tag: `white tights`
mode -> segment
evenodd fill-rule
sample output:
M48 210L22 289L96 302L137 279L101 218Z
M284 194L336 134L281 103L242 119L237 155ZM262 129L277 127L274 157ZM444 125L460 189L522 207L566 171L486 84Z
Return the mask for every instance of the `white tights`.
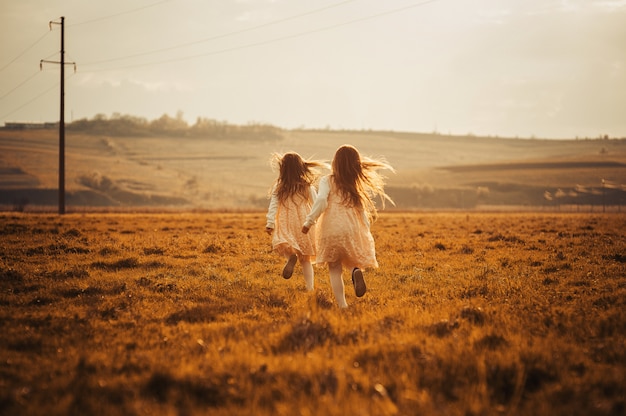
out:
M345 294L344 283L342 277L342 264L341 260L334 262L330 262L328 263L330 279L331 286L338 304L339 308L347 308L347 303L345 298Z
M301 261L301 264L305 281L307 291L312 291L314 288L314 272L313 267L310 261L306 260L307 261Z

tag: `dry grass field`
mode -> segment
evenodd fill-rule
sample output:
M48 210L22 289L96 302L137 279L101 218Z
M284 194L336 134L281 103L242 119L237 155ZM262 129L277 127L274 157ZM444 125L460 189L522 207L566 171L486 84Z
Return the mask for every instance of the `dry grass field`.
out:
M243 213L99 214L0 214L0 414L7 415L444 415L624 415L626 406L626 214L383 213L373 228L381 268L365 272L369 292L356 299L345 275L349 309L336 308L325 267L316 267L316 291L306 293L298 265L291 280L281 279L282 260L271 251L262 212Z

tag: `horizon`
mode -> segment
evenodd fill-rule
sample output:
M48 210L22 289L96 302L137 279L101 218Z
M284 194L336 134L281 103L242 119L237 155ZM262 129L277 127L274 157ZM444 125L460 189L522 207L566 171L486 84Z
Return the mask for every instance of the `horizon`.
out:
M492 139L523 140L556 140L560 141L579 140L626 140L626 135L621 137L606 135L600 135L596 137L583 136L554 138L531 136L532 137L509 136L504 136L492 134L485 134L479 135L470 133L462 134L446 133L435 131L428 132L424 131L390 130L366 129L353 129L347 128L339 129L335 129L327 127L301 127L289 128L281 126L263 123L255 123L259 125L274 128L285 131L302 131L338 133L342 132L355 133L384 133L452 137L468 137ZM10 120L12 121L4 121L0 129L5 130L30 130L58 128L60 120L52 121L45 121L41 122ZM149 123L156 121L163 117L176 118L168 114L164 114L160 117L151 119L130 114L124 114L114 113L109 116L105 114L97 114L91 117L87 117L75 120L65 121L66 126L70 125L75 122L84 121L94 121L97 117L104 116L106 121L114 121L124 117L136 118ZM214 121L232 126L245 126L254 125L254 122L239 124L232 123L227 120L215 120L198 116L202 119ZM191 123L184 119L185 127L190 130L198 120ZM10 125L23 125L38 126L36 127L20 127ZM66 134L72 133L72 130L66 131Z

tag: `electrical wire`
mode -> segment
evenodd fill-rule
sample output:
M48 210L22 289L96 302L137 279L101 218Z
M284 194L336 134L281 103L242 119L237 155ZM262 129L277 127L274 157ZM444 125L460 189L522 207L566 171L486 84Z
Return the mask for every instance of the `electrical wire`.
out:
M27 105L38 99L44 95L48 93L59 86L59 83L56 83L56 84L49 88L44 91L33 98L10 112L0 116L0 119L4 119L18 111Z
M159 5L170 1L172 0L162 0L162 1L115 14L106 16L99 18L72 24L67 26L72 27L91 23L120 16L126 14L132 13ZM0 68L0 72L7 68L40 42L54 28L50 27L50 29L43 34L32 44L24 50L13 59ZM1 120L11 115L39 98L58 86L58 82L57 84L46 90L17 108L6 114L0 117ZM8 91L0 97L1 101L13 92L27 83L42 71L37 71L26 79ZM45 60L58 53L56 52L43 59Z
M54 89L60 87L60 82L55 82L54 85L43 91L28 101L24 103L18 107L12 110L8 113L3 114L0 119L5 119L9 116L13 114L38 99L47 94ZM66 75L64 79L66 83L70 77L71 78L76 75L73 73L71 73Z
M92 23L117 17L128 14L135 13L135 12L154 7L172 0L163 0L158 2L150 4L133 9L126 11L113 14L77 23L73 23L66 26L73 27Z
M132 13L159 5L170 1L172 0L162 0L162 1L115 14L68 25L70 27L82 25L116 17L126 14ZM33 43L25 49L13 59L5 64L0 70L0 73L7 68L40 42L53 30L52 27L43 34ZM25 103L0 117L1 120L13 114L34 101L38 99L49 92L53 89L58 87L59 83L56 84L44 91ZM1 96L0 100L2 100L37 76L42 71L37 71ZM45 60L58 53L56 52L43 59Z
M142 56L185 47L196 44L248 32L310 15L341 6L345 4L353 2L358 0L346 0L341 2L288 17L249 28L231 32L174 46L123 57L90 63L80 64L85 66L127 59L133 57ZM102 17L68 25L70 27L78 26L108 19L150 8L167 2L172 0L162 0L162 1L130 10ZM47 31L35 42L14 59L3 67L0 72L11 64L33 47L47 35L50 31ZM39 73L37 72L4 94L0 99L0 101L35 77ZM43 60L49 59L51 55Z
M37 71L25 80L10 90L0 97L0 100L2 100L9 95L14 91L31 80L41 72L42 71Z
M29 46L19 54L13 59L6 64L1 68L0 67L0 72L1 72L13 63L31 49L36 45L47 35L48 35L49 31L46 31L42 36L37 39L34 43Z
M41 71L37 71L26 79L4 94L4 95L0 96L0 100L1 100L20 87L25 84L32 79L39 73L42 71L40 70ZM44 61L49 59L53 56L59 53L57 52L56 52L43 59L40 61Z
M269 44L285 40L292 39L316 33L323 32L345 26L401 12L409 9L426 5L432 3L440 1L441 0L426 0L414 4L359 18L316 29L284 36L264 41L256 42L240 46L207 52L191 55L181 57L130 65L120 67L97 69L84 71L80 71L84 73L92 73L134 68L183 61L245 49Z
M223 38L248 32L262 28L286 22L292 20L324 11L341 6L345 4L353 2L358 0L347 0L324 7L288 17L263 24L240 30L226 33L194 41L173 46L120 57L104 60L85 63L81 65L94 65L133 58L135 57L148 55L185 47Z
M316 29L284 36L264 41L252 43L235 47L186 56L114 68L99 69L83 71L80 73L90 73L124 69L168 63L187 60L234 51L255 47L326 31L349 25L382 17L440 1L441 0L425 0L416 3L390 10ZM342 5L357 0L347 0L342 2L289 17L250 28L188 43L155 51L151 51L126 57L80 65L93 65L101 63L115 61L132 57L150 54L178 48L246 32L291 20ZM171 0L165 0L129 11L75 24L73 26L84 24L106 19L152 7ZM2 119L16 112L39 98L58 86L58 83L12 111L0 117ZM1 98L5 97L32 79L37 74L33 74L27 79L6 93ZM7 65L3 69L21 56L42 39L44 35Z

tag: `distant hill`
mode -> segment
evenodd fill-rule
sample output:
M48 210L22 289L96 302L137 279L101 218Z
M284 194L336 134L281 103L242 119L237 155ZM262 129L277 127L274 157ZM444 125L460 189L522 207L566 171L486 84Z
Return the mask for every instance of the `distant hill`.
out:
M269 159L272 152L296 151L304 157L331 160L336 148L347 143L355 145L363 155L386 158L397 170L396 175L387 171L389 193L396 202L396 209L466 209L551 208L586 209L626 205L626 139L564 140L519 139L394 132L310 130L284 130L269 126L255 125L234 127L224 123L207 124L203 134L198 128L194 134L154 133L125 136L116 130L112 135L101 129L96 131L74 128L66 129L66 202L68 207L136 209L140 207L202 209L266 209L268 191L277 174L270 169ZM0 133L0 204L6 209L32 209L36 206L55 206L57 202L58 168L58 132L53 129L2 129Z

